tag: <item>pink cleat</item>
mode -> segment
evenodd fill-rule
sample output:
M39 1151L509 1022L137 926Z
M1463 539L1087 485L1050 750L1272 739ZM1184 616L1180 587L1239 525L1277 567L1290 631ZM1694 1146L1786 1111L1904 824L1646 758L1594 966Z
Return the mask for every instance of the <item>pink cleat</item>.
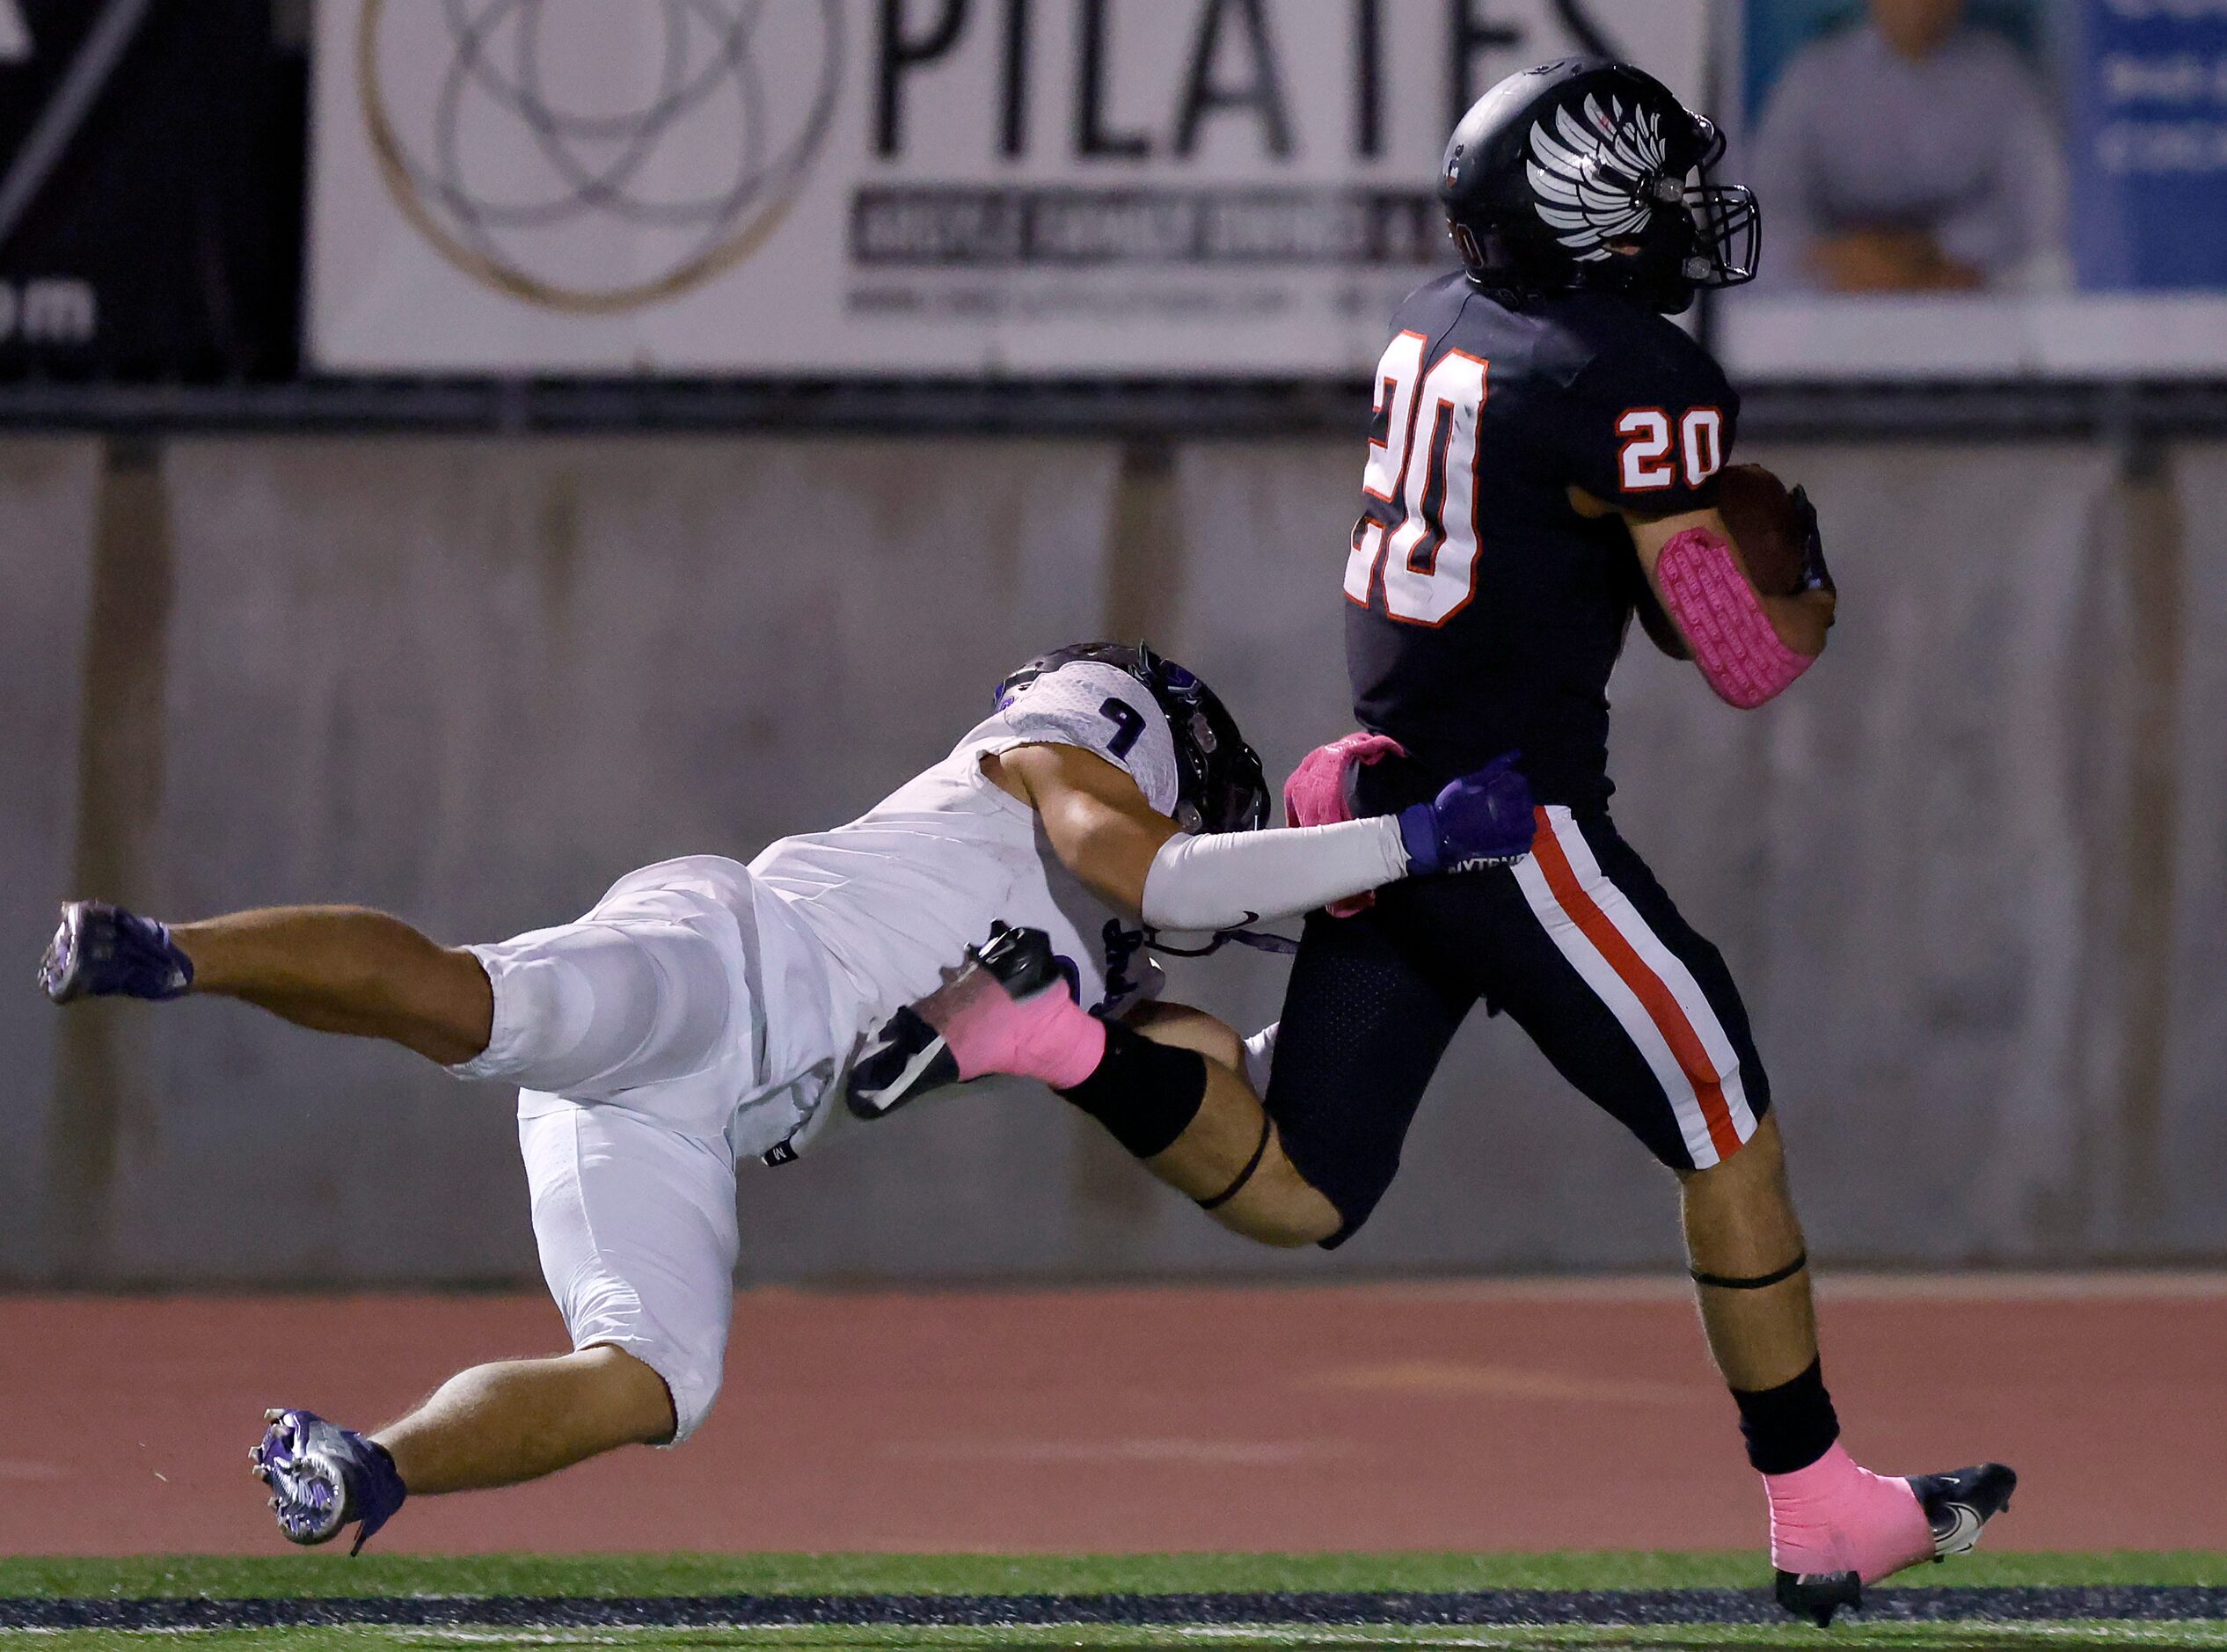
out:
M1988 1522L2007 1509L2018 1480L2013 1470L1993 1463L1939 1474L1904 1477L1880 1476L1859 1466L1837 1443L1816 1463L1792 1473L1765 1476L1778 1600L1784 1609L1826 1626L1839 1609L1861 1610L1863 1587L1924 1561L1939 1561L1972 1549Z

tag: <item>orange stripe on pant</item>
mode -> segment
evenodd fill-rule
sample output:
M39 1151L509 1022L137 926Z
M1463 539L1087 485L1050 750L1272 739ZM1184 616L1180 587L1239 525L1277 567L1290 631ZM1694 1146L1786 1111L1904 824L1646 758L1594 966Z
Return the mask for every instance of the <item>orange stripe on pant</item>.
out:
M1639 1000L1664 1038L1695 1092L1713 1146L1721 1163L1742 1145L1722 1090L1720 1078L1682 1006L1660 976L1645 962L1581 885L1557 837L1554 825L1544 807L1536 811L1537 825L1532 852L1556 900Z

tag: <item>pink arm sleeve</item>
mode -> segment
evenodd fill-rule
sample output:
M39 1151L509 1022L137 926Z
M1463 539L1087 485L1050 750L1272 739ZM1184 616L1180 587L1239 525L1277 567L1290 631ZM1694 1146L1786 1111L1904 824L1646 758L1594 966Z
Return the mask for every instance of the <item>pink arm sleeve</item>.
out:
M1809 668L1814 659L1788 647L1778 636L1756 593L1723 537L1706 529L1694 527L1677 535L1661 551L1654 571L1666 608L1691 646L1697 662L1714 692L1740 709L1754 709L1779 694Z

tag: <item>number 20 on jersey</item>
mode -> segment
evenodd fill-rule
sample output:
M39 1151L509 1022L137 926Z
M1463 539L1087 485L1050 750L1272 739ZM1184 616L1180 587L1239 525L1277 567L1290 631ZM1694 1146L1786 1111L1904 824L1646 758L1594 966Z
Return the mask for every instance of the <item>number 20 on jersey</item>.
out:
M1424 373L1425 336L1409 330L1395 337L1379 362L1373 408L1385 424L1386 442L1371 440L1363 486L1369 497L1400 509L1394 527L1365 515L1355 528L1344 581L1347 596L1365 607L1381 570L1386 610L1395 620L1434 627L1443 625L1467 605L1475 594L1480 543L1478 508L1480 416L1487 396L1488 362L1462 351L1450 351ZM1697 489L1723 465L1723 415L1718 408L1690 409L1677 420L1661 408L1628 409L1617 421L1619 484L1626 495L1666 491L1680 484Z
M1479 422L1487 393L1488 363L1475 355L1451 350L1424 373L1425 335L1408 330L1393 339L1378 367L1373 411L1385 419L1387 442L1370 442L1363 489L1375 500L1398 506L1402 514L1395 527L1365 515L1356 528L1343 584L1347 597L1365 606L1381 565L1387 610L1397 620L1433 626L1443 625L1475 596L1479 538L1477 506Z

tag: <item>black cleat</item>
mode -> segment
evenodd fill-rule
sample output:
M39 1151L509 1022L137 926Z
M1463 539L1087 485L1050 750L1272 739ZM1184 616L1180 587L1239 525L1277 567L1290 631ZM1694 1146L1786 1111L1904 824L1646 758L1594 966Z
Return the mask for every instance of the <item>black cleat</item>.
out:
M1019 1004L1052 989L1067 990L1066 979L1046 932L1032 928L1003 928L984 947L968 949L966 963L940 989L912 1005L901 1008L876 1034L852 1068L845 1090L850 1110L860 1119L878 1119L914 1100L963 1081L944 1032L957 1014L990 992Z
M1821 1628L1829 1627L1835 1613L1840 1610L1860 1611L1862 1604L1862 1586L1859 1575L1855 1570L1836 1574L1796 1574L1779 1569L1776 1575L1776 1597L1781 1607L1794 1616L1809 1619Z
M1927 1519L1933 1546L1930 1559L1936 1563L1972 1550L1992 1517L2007 1510L2017 1485L2016 1472L2000 1464L1986 1464L1942 1473L1907 1477ZM1863 1584L1857 1572L1796 1575L1781 1569L1776 1575L1776 1597L1783 1609L1826 1628L1839 1610L1861 1611Z
M1933 1559L1937 1563L1975 1548L1985 1526L1997 1515L2006 1511L2017 1486L2017 1473L2003 1464L1986 1464L1942 1473L1909 1477L1910 1484L1926 1514L1934 1541Z

